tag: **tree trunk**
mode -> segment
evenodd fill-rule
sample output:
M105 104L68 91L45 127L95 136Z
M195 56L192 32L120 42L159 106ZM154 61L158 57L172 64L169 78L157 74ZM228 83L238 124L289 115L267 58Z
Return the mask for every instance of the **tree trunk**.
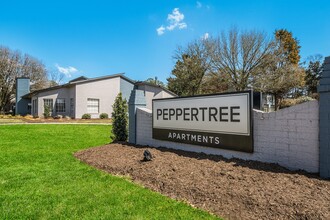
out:
M282 95L278 94L275 94L275 109L277 112L280 108L282 100Z

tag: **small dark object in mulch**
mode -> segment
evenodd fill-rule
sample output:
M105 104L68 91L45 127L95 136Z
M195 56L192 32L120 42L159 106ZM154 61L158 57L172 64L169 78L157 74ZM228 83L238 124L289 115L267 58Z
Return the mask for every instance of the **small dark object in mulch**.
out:
M143 154L144 156L143 162L144 161L151 161L152 159L152 155L150 151L149 150L145 150Z

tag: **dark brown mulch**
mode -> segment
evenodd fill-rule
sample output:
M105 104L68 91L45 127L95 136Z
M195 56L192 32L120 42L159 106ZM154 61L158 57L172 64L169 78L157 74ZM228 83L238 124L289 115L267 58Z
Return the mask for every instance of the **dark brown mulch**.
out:
M113 174L129 176L135 181L153 190L173 198L186 201L195 206L209 211L221 217L232 219L330 219L330 181L320 179L315 175L299 172L293 172L277 165L234 159L226 159L220 156L209 155L162 148L139 147L120 144L111 144L105 146L93 148L75 153L76 157L88 164ZM154 157L152 161L142 162L144 149L149 150Z

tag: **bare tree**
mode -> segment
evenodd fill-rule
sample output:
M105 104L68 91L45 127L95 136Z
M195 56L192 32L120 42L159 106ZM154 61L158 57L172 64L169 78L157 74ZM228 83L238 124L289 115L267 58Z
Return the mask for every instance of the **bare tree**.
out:
M282 98L292 91L300 91L304 83L305 72L297 63L300 57L298 40L293 38L292 33L287 31L276 31L274 37L268 37L265 33L257 31L240 31L235 28L231 28L228 32L223 32L217 37L211 37L205 40L199 40L189 44L186 48L177 50L175 58L177 59L176 65L172 72L175 77L168 78L168 87L178 94L187 95L221 92L227 90L241 91L252 87L258 91L273 93L276 97L276 107L279 108Z
M226 75L229 85L233 90L240 91L247 89L251 84L253 76L256 73L263 67L267 65L268 59L265 59L269 53L271 53L274 48L274 42L266 36L263 32L251 31L240 32L236 28L232 28L228 33L222 32L221 35L215 38L211 38L206 41L208 54L210 56L213 72L217 72Z
M220 72L215 73L213 72L208 72L204 77L201 86L201 93L204 94L220 93L221 92L227 91L229 90L228 83L228 76Z
M49 72L48 70L47 76L48 74L49 85L47 86L51 87L56 86L62 84L64 79L65 75L57 70L50 70Z
M31 90L43 88L45 87L47 79L46 78L46 71L42 63L36 59L26 54L22 56L20 52L16 51L12 51L9 49L4 47L0 47L0 108L0 112L7 111L11 101L13 99L15 92L15 81L17 77L29 77L32 85Z

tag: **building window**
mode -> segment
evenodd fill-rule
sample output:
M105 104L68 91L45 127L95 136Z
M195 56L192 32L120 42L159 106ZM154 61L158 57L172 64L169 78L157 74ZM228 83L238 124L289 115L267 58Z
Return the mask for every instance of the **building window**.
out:
M87 113L99 113L99 99L95 99L89 98L87 100Z
M65 99L56 99L56 112L58 113L62 113L66 112L65 105Z
M33 100L32 101L32 110L33 110L32 114L35 115L37 114L38 102L37 101L39 100L35 99Z
M49 108L50 113L54 112L53 111L53 99L44 99L44 109L47 105Z

